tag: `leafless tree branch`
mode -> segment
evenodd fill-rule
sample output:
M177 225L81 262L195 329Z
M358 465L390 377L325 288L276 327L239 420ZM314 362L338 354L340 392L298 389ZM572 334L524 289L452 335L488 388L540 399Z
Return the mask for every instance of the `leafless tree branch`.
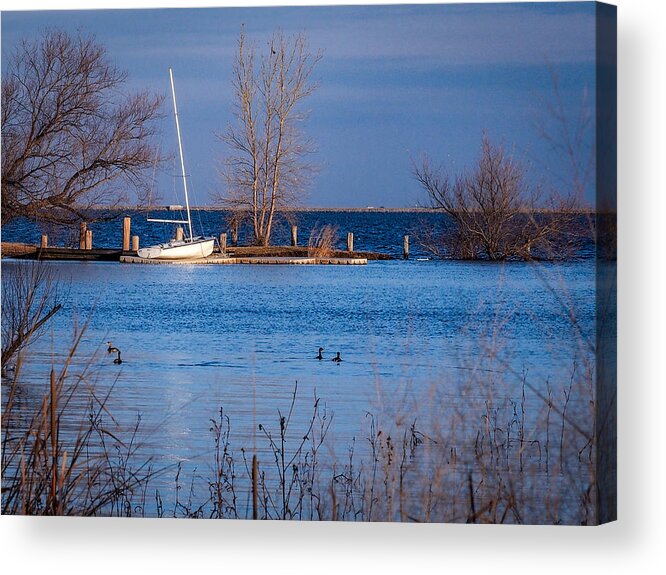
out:
M275 215L297 203L316 171L316 167L308 160L314 150L313 144L298 128L307 115L300 105L318 87L310 78L323 54L310 52L306 36L301 33L292 38L284 36L281 31L275 32L268 45L268 52L260 56L258 65L254 46L249 43L241 29L238 44L238 53L233 72L233 84L235 99L234 111L236 119L220 137L230 151L224 162L222 173L226 186L226 192L218 198L225 206L246 213L252 225L256 245L269 245Z
M89 209L96 207L113 207L127 200L128 187L140 193L147 187L145 172L159 160L158 153L151 141L156 129L155 120L160 116L161 98L145 92L121 95L127 75L109 62L105 48L90 37L69 35L63 31L49 30L37 41L23 41L12 56L2 82L2 224L21 216L54 223L70 224L90 216Z
M493 145L486 135L482 140L481 154L473 171L459 175L453 179L425 157L413 167L413 175L427 193L432 207L440 209L449 216L453 224L445 235L446 252L449 256L461 259L477 259L500 260L511 259L554 258L562 256L578 238L575 232L576 209L577 203L574 195L562 199L554 194L542 199L540 190L527 188L523 167L501 147ZM443 253L438 246L438 254Z

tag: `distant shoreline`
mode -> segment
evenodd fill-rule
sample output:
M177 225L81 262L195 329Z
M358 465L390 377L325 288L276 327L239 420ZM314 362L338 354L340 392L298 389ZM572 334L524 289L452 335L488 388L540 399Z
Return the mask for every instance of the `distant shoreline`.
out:
M280 210L281 213L305 212L339 212L354 213L375 212L382 213L387 212L410 213L433 213L443 211L439 209L426 207L376 207L372 206L364 207L293 207L288 209ZM125 210L138 211L167 211L167 205L149 206L148 207L136 206L128 206L113 208L113 211L121 211ZM211 211L215 212L224 211L234 211L234 208L229 207L211 206L190 206L191 210ZM100 206L98 209L109 209ZM186 209L183 205L182 210Z
M444 209L427 207L375 207L370 206L366 207L297 207L281 210L281 213L323 212L338 213L445 213ZM99 207L94 209L114 211L135 211L139 212L156 211L168 211L165 205L146 207L136 206L129 206L110 208ZM211 212L234 211L235 208L214 206L190 206L191 210L207 211ZM591 208L574 210L573 213L577 213L583 215L591 215L609 213L608 211L598 211ZM553 210L546 208L537 208L532 211L538 213L552 213Z

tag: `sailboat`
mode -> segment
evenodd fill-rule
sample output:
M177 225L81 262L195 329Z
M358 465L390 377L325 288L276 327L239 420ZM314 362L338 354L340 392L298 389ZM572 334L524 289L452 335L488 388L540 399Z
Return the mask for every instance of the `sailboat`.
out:
M138 250L137 254L140 258L173 260L196 259L204 258L210 255L213 251L215 241L214 237L193 236L187 184L178 113L172 68L169 68L169 72L175 119L185 200L186 206L187 220L154 219L148 218L146 221L176 224L187 224L188 235L182 239L173 239L167 242L144 248Z

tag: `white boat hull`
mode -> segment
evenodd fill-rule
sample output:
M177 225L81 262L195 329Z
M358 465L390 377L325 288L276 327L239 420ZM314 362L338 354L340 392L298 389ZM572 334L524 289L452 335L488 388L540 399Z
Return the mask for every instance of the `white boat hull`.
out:
M180 260L205 258L212 254L215 240L214 238L195 238L191 241L185 240L174 240L161 244L144 248L138 250L137 255L142 258L147 259Z

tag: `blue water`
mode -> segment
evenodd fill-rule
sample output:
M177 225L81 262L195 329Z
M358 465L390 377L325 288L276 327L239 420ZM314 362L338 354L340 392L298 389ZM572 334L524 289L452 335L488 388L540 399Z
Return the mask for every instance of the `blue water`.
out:
M130 426L139 413L150 438L144 449L160 466L183 462L188 470L208 470L212 445L209 422L223 409L231 417L235 447L256 448L268 459L257 424L276 426L278 410L287 411L296 383L299 389L293 429L305 429L315 394L333 419L327 443L327 458L344 458L353 439L362 444L367 434L369 412L387 424L418 418L424 428L445 427L455 419L464 428L477 429L489 404L511 409L510 401L520 399L524 377L542 395L552 388L560 399L574 369L593 365L595 268L591 258L563 263L477 263L413 259L371 262L365 266L149 266L83 262L49 263L68 291L64 305L42 337L33 344L21 377L39 393L52 362L61 366L75 331L88 322L71 370L102 386L115 385L108 409L121 424ZM573 397L569 410L573 417L583 418L591 397ZM542 417L544 404L537 394L528 393L529 417ZM107 340L122 350L123 365L114 365L106 351ZM27 263L2 260L3 273ZM344 361L339 365L329 360L339 351ZM315 359L319 346L325 347L323 362ZM379 239L367 247L376 250ZM578 422L589 427L591 419Z
M367 211L332 211L297 211L286 217L277 216L271 240L272 245L289 245L291 236L291 225L298 225L298 245L307 245L312 230L329 224L337 228L337 249L346 249L347 232L354 232L354 247L356 251L375 251L402 258L403 235L410 235L410 254L415 258L432 256L421 244L430 231L446 227L447 217L440 213L421 211L389 212ZM128 212L114 212L112 220L95 222L87 226L93 233L93 246L99 248L122 248L122 218L126 215L132 217L131 234L138 235L142 246L151 245L167 240L173 235L173 225L146 222L146 213ZM49 234L49 245L78 246L79 229L51 228L19 217L2 228L2 241L39 244L42 232ZM231 243L229 211L195 210L192 215L194 234L217 235L227 231ZM239 245L247 245L251 240L251 226L246 222L239 227ZM185 215L177 212L156 211L149 213L150 217L161 219L179 219ZM593 256L593 245L586 239L578 252L578 256L584 258ZM580 222L587 224L583 217Z

